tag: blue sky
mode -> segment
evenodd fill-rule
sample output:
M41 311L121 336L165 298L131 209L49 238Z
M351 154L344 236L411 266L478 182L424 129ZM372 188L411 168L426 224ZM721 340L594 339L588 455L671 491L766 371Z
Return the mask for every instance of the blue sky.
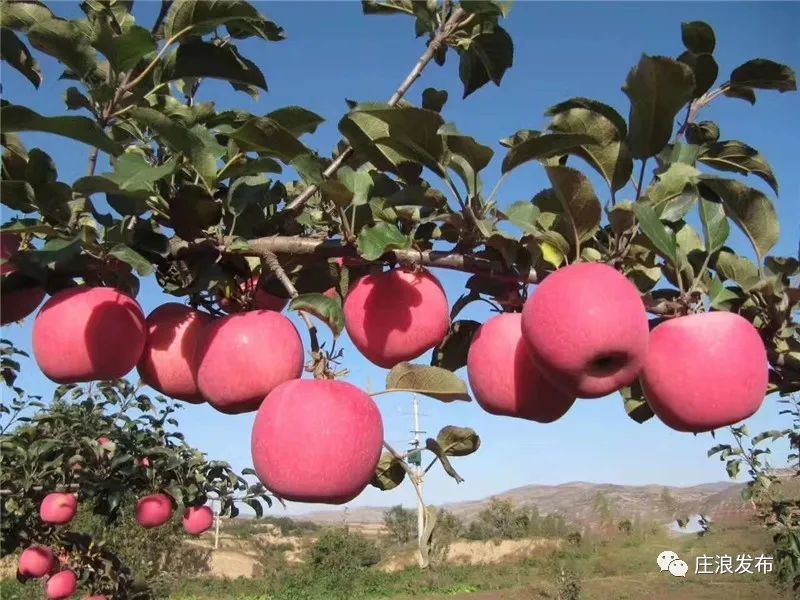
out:
M680 22L704 19L716 29L721 81L733 68L751 58L762 57L800 67L800 44L795 37L800 8L795 2L705 3L518 2L505 24L515 42L514 67L506 74L502 87L486 86L462 102L456 56L451 53L443 69L432 64L407 97L417 103L424 88L446 89L450 95L444 117L497 152L484 177L484 186L493 187L503 154L497 141L522 128L541 129L547 107L572 96L587 96L606 102L627 116L629 103L620 89L627 73L643 53L676 56L681 52ZM621 399L616 395L602 399L579 401L563 419L550 425L490 416L473 403L445 404L422 398L423 428L433 435L445 424L474 427L481 435L483 445L474 456L454 460L454 465L466 481L458 485L438 469L432 470L425 487L426 498L433 503L475 499L528 483L554 484L578 480L608 483L689 485L726 478L722 463L706 458L706 450L715 443L710 436L675 433L654 419L640 426L625 416ZM263 69L271 89L256 102L221 83L204 83L197 98L216 101L220 108L244 108L258 115L292 103L302 105L329 119L307 142L327 156L339 140L336 125L346 108L345 97L361 101L387 99L424 50L424 41L413 37L413 20L400 17L364 17L358 2L260 2L258 8L285 28L289 39L279 43L244 42L240 48ZM755 108L740 100L721 98L699 117L720 123L723 139L739 139L760 150L772 164L782 190L776 204L783 231L775 254L796 255L800 230L800 172L797 168L796 142L800 139L799 96L760 91ZM216 458L228 460L238 469L250 466L249 435L254 414L227 417L206 406L187 406L178 417L189 442ZM2 68L3 97L49 115L63 113L63 94L70 82L56 80L60 71L54 61L39 55L46 77L38 92L12 69ZM71 182L85 174L88 147L50 136L32 134L23 136L29 148L39 146L55 157L61 180ZM376 398L384 416L387 439L396 446L404 446L412 428L410 397L386 394ZM531 163L510 175L499 196L501 207L530 197L548 185L541 168ZM342 341L351 383L380 390L387 373L360 358L344 335ZM407 483L388 493L369 488L350 505L413 504L413 490ZM752 431L785 427L773 396L748 423ZM139 300L147 313L170 298L164 296L152 278L143 282ZM29 392L49 396L54 386L28 365L21 382ZM461 294L466 277L456 272L439 272L451 303ZM2 334L29 351L31 319L21 325L8 326ZM149 28L159 3L139 1L133 14ZM484 321L490 315L482 302L465 310L460 316ZM61 16L80 17L77 3L58 2L52 6ZM603 200L606 187L586 169ZM760 180L749 178L748 183L775 197ZM731 238L738 250L747 251L739 235ZM289 512L299 513L314 507L293 505ZM630 188L617 198L632 199ZM98 172L108 167L102 160Z

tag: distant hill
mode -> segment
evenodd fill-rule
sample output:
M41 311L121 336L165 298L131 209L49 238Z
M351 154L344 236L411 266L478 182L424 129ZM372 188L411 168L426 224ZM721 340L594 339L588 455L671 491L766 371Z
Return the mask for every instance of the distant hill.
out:
M709 516L713 520L739 520L750 513L749 507L741 498L742 484L730 482L709 483L688 487L675 487L654 485L632 486L578 482L556 485L529 485L509 490L492 497L511 500L515 505L535 505L541 513L562 515L567 521L577 525L591 525L597 521L597 514L594 508L597 495L602 494L610 507L616 519L639 519L651 522L670 522L673 517L673 511L687 515L701 513ZM383 514L387 507L362 507L345 510L315 511L295 517L323 524L347 523L355 525L375 525L383 522ZM446 504L442 506L468 522L488 505L490 498L481 500Z

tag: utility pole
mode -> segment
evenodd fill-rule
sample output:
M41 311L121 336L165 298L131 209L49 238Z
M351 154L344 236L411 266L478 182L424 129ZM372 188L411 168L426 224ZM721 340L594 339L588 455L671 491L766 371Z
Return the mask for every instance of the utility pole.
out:
M214 549L218 549L219 545L220 514L221 504L221 500L218 499L214 501L215 508L214 510L215 520Z
M410 461L413 465L415 475L419 491L417 498L417 517L418 541L421 542L423 534L425 519L425 508L421 499L424 481L424 472L421 463L421 435L423 432L420 427L419 400L415 393L412 397L414 424L414 437L411 443L414 453L408 457L414 459Z

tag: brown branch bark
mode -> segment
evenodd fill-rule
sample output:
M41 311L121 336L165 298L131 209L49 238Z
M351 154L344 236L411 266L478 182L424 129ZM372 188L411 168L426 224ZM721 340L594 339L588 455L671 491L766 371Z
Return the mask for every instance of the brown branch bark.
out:
M397 249L389 252L381 259L385 261L394 261L467 272L527 283L537 283L537 272L533 268L526 272L519 272L507 268L501 263L472 255L429 250ZM307 256L317 258L350 257L355 259L359 258L354 248L344 245L338 241L292 236L276 236L248 240L249 250L242 253L257 256L282 255Z
M431 41L413 68L388 101L389 106L395 106L420 76L428 64L433 58L436 51L458 27L462 18L467 13L459 7L451 15ZM317 185L312 185L286 206L285 211L294 212L302 208L305 204L319 189ZM353 148L348 146L334 160L323 172L323 177L327 178L333 175L352 154Z

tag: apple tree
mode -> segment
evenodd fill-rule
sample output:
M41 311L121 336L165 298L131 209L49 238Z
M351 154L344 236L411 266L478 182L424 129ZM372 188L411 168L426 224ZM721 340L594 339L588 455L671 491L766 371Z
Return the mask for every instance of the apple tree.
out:
M628 118L601 100L576 96L544 110L544 119L498 142L465 136L447 117L448 93L428 87L412 101L410 91L424 69L457 63L465 100L489 82L499 85L514 59L513 41L503 26L511 3L498 1L365 0L364 14L403 16L425 42L422 53L387 102L353 101L337 123L342 139L330 155L302 141L324 118L294 104L260 115L201 101L203 81L215 78L248 95L267 91L266 76L236 45L240 39L283 42L285 31L247 2L164 1L155 23L137 24L129 1L88 0L80 4L86 18L67 20L39 1L2 2L3 58L38 88L43 76L31 48L64 65L66 115L39 115L18 98L2 100L2 202L13 214L3 223L3 312L11 321L26 317L49 295L33 324L34 357L45 376L65 385L112 379L93 388L62 388L64 397L101 398L96 417L111 434L120 422L133 424L120 456L165 449L150 477L115 455L116 465L138 475L120 478L120 491L99 487L104 455L95 440L60 438L42 450L54 474L13 495L21 522L3 549L24 545L23 532L44 535L31 521L37 493L78 480L79 493L105 497L111 515L116 495L149 484L185 506L204 502L211 481L228 480L228 492L260 496L262 489L242 481L217 462L182 462L194 453L163 428L167 414L122 418L126 401L139 402L136 387L119 380L137 365L142 382L175 399L206 402L224 414L258 410L253 441L255 473L278 498L345 503L370 484L389 490L408 477L423 500L411 454L383 443L382 420L369 395L341 380L347 361L335 344L344 330L365 359L388 370L384 392L417 392L445 402L471 400L467 385L455 372L466 366L472 392L485 411L550 423L568 411L576 399L622 393L626 413L639 423L655 416L677 431L698 433L736 424L756 412L767 394L788 395L800 389L799 260L770 254L781 233L774 206L779 180L762 154L743 141L723 137L721 125L701 118L711 102L756 102L757 94L796 90L792 68L760 56L733 67L716 64L714 30L704 22L683 23L675 58L645 54L624 79ZM63 182L47 149L25 147L19 134L32 131L67 137L89 146L87 175ZM450 476L461 480L450 459L475 453L481 440L472 429L448 425L424 445ZM497 195L507 174L535 162L551 185L514 204L501 205ZM135 301L141 279L153 277L171 302L146 318ZM450 305L435 273L440 268L469 273L464 292ZM499 314L484 325L458 316L466 305L480 300L490 302ZM425 565L437 513L429 509L421 541L421 562ZM353 457L352 468L331 474L324 460L334 452ZM481 172L500 154L502 177L485 188ZM62 471L77 454L87 461L90 449L97 458L77 475ZM753 248L737 249L728 244L732 227L740 229ZM280 312L286 306L306 323L303 337ZM14 431L32 437L41 425L35 421ZM771 188L769 194L750 185L755 177ZM432 350L430 364L412 362ZM101 154L111 166L98 173ZM135 408L148 415L150 400ZM112 340L128 339L124 352ZM603 184L596 190L587 171Z

